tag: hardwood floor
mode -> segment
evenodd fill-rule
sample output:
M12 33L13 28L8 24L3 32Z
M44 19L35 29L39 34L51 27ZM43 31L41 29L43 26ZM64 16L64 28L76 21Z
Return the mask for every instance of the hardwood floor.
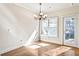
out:
M33 44L28 46L24 46L9 52L2 54L2 56L79 56L79 48L75 48L71 47L63 46L55 44L48 43L44 42L37 42Z

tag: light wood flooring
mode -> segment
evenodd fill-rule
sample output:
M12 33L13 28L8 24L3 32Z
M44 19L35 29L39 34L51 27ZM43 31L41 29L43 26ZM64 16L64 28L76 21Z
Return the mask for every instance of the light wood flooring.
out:
M37 42L33 44L28 46L24 46L19 48L6 53L2 54L2 56L79 56L79 48L75 48L71 47L63 46L56 44L49 43L45 42Z

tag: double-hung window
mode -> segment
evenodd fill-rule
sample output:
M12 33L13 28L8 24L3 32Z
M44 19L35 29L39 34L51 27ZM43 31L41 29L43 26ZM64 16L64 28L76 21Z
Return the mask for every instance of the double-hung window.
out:
M47 18L47 19L42 21L42 32L43 34L48 36L49 37L57 37L57 28L58 30L57 25L57 17L51 17Z

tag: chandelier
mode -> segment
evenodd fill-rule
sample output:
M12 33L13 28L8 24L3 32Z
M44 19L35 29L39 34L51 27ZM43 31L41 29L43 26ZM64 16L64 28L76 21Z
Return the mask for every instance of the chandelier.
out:
M47 14L44 14L42 11L41 6L42 8L42 3L39 3L40 9L40 11L38 15L34 15L34 18L39 20L47 18Z
M42 12L42 8L41 10L42 4L43 3L39 3L40 9L39 14L38 15L34 15L34 18L39 21L38 25L39 23L38 28L38 38L39 40L37 41L41 41L41 36L40 38L41 30L41 20L45 20L47 17L47 15L43 13Z

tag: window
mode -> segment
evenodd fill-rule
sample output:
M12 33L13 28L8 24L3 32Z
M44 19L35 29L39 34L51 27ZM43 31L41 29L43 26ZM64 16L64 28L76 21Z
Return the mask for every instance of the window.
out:
M42 33L43 35L47 35L49 37L57 37L57 17L51 17L47 18L47 19L42 21Z

